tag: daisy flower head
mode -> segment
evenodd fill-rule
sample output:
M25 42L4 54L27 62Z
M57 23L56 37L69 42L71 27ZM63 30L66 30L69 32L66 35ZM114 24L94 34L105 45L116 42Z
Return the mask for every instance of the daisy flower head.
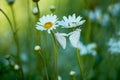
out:
M86 20L81 20L82 18L83 17L79 16L77 18L75 14L71 15L73 16L69 15L68 18L65 16L63 16L63 20L58 22L58 24L62 26L64 28L71 28L76 27L82 25L85 21Z
M50 30L56 29L57 25L58 27L57 23L57 19L58 19L56 15L50 14L52 15L47 15L40 18L38 24L37 22L36 29L38 30L42 30L40 31L47 30L49 34L50 32Z

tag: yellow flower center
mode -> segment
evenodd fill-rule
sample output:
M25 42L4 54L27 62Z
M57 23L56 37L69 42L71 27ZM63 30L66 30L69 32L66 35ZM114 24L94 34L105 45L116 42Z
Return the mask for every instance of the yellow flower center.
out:
M72 22L72 24L76 24L76 22Z
M53 23L51 22L47 22L44 24L44 28L48 28L47 29L52 27L53 25Z

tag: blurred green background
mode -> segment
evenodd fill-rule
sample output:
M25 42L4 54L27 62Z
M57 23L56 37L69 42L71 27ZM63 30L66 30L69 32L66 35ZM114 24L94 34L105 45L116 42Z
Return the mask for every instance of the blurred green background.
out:
M86 21L81 28L82 29L80 41L85 45L87 45L91 43L95 43L97 46L94 50L96 51L96 55L92 55L92 53L88 54L89 53L88 51L85 55L80 54L82 65L84 69L84 80L120 80L120 46L120 1L118 0L40 0L38 3L40 10L40 16L46 15L51 13L50 8L51 5L54 5L56 8L55 13L60 19L64 16L72 15L74 12L78 17L79 15L83 17L82 19L86 20ZM0 9L2 9L7 15L14 26L15 26L14 22L15 24L16 22L16 28L17 32L18 40L20 51L20 59L22 64L22 68L24 73L24 79L27 80L47 80L46 77L46 72L48 72L49 80L54 80L54 57L53 40L50 34L45 33L44 31L40 40L38 34L40 33L36 31L35 26L38 20L38 15L34 15L32 11L35 6L36 8L36 3L31 0L15 0L15 2L11 5L7 2L10 0L0 0ZM5 16L0 12L0 80L23 80L23 78L22 74L20 70L15 70L14 65L18 64L18 60L16 44L14 40L14 37L11 30L10 25L7 20ZM75 50L71 45L69 41L67 41L67 47L65 50L61 48L62 47L58 44L59 59L58 63L59 71L59 76L61 76L62 80L72 80L72 79L68 73L72 70L76 72L76 75L75 80L80 80L80 74L76 56L75 54ZM42 61L39 54L35 51L34 52L34 48L37 44L41 40L41 44L43 59L47 65L46 66L48 67L42 67ZM9 54L10 55L10 59L8 59ZM65 31L60 29L59 31ZM113 41L110 42L111 38ZM43 39L45 38L46 40Z

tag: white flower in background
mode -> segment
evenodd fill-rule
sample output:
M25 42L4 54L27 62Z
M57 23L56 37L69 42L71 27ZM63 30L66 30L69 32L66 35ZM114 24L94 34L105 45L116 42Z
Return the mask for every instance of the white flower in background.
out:
M108 42L107 45L109 46L108 51L112 53L112 54L115 53L120 53L120 40L116 40L115 38L111 38Z
M52 14L51 15L47 15L40 18L38 24L37 22L36 29L38 30L42 30L40 31L47 30L49 34L50 32L50 30L56 29L57 25L58 27L57 22L57 16Z
M96 51L93 49L96 49L97 45L95 43L91 43L86 46L88 53L91 53L94 57L96 55Z
M103 17L102 21L100 23L104 26L106 26L109 22L110 18L108 14L104 14Z
M103 26L107 25L109 21L109 16L107 13L103 14L101 10L97 8L95 11L95 16L97 21Z
M95 13L92 11L90 11L89 14L88 14L91 21L95 21Z
M81 55L92 54L94 57L96 54L95 48L97 47L95 43L91 43L87 45L85 45L81 42L79 42L79 47L77 48L81 51L80 52Z
M120 3L116 3L116 4L108 6L108 9L110 13L114 16L116 16L120 11Z
M88 12L90 13L88 14L91 21L95 21L95 20L100 24L103 26L105 26L109 23L110 19L109 14L105 13L104 15L101 10L102 9L96 8L94 12L92 11Z
M65 36L67 36L67 34L63 33L55 33L56 38L58 42L59 42L63 49L67 48L66 47L66 40Z
M95 10L95 14L96 20L101 21L102 19L102 14L101 9L97 8Z
M82 25L85 21L86 20L81 20L82 18L83 17L79 16L77 18L75 14L71 15L73 16L69 15L68 18L65 16L63 16L63 20L58 22L58 24L62 26L64 28L71 28L76 27Z
M118 34L116 35L120 36L120 31L116 33Z
M81 29L76 29L75 31L71 32L68 34L70 42L71 43L73 47L78 48L78 44L80 39L80 35Z

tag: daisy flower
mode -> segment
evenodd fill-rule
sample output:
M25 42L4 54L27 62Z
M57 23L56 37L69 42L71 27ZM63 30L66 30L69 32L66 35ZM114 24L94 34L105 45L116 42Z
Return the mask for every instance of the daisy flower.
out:
M79 42L78 44L78 48L80 51L81 56L82 55L91 54L94 56L96 56L97 53L95 49L97 48L97 47L96 43L90 43L87 45L85 45L81 42Z
M58 24L62 26L64 28L71 28L76 27L82 25L85 21L86 20L81 20L82 18L83 17L79 16L77 18L75 14L71 15L73 16L69 15L68 18L65 16L63 16L63 20L58 22Z
M57 19L58 19L56 15L50 14L52 15L47 15L40 18L38 24L37 22L36 29L38 30L42 30L40 31L47 30L49 34L50 32L50 30L56 29L57 25L58 27L57 23Z

